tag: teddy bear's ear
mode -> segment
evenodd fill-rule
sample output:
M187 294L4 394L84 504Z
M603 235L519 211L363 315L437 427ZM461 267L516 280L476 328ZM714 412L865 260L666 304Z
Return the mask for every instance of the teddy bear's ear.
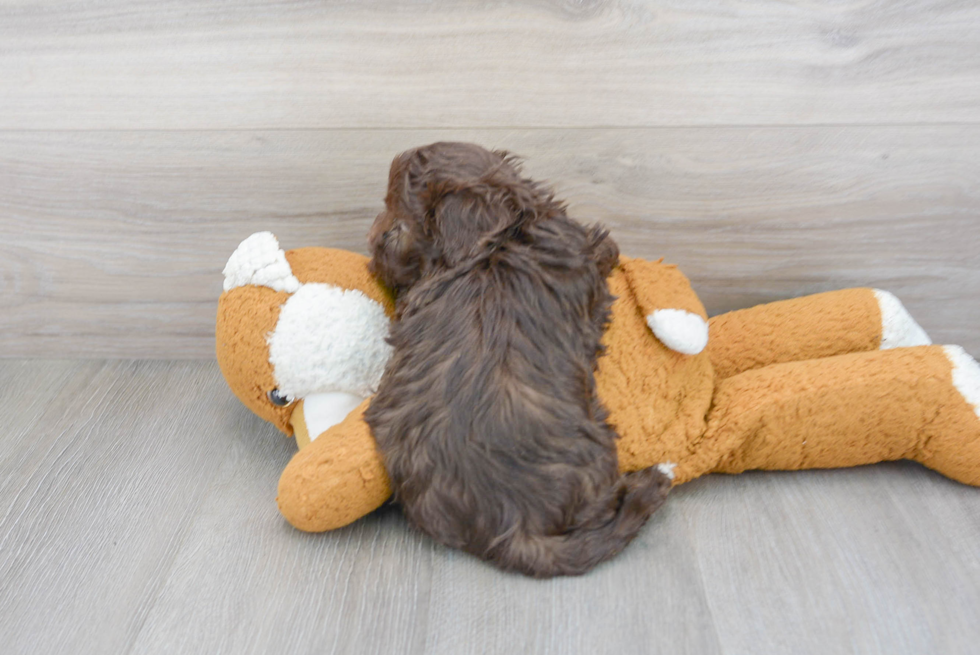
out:
M269 287L275 291L295 292L300 288L301 284L292 271L283 251L279 246L277 239L271 232L256 232L242 242L230 257L223 271L224 279L223 287L226 292L238 287L250 285Z
M216 326L216 353L219 366L229 386L242 402L260 417L271 422L284 432L290 435L289 418L293 409L292 405L281 407L271 403L267 395L276 385L273 367L269 360L267 337L275 328L281 307L301 286L275 237L269 232L258 232L245 239L232 254L224 269L224 292L219 299Z

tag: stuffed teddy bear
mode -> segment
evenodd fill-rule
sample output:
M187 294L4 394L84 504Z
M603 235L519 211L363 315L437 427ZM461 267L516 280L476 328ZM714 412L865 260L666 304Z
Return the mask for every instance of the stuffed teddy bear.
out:
M959 346L935 346L892 294L874 289L849 289L776 302L709 318L686 278L674 265L623 257L607 281L615 299L596 376L598 392L620 437L618 444L619 465L624 472L659 465L677 485L711 472L736 473L751 469L788 470L853 466L909 458L963 483L980 486L980 365ZM386 340L394 299L368 272L366 256L322 247L282 251L274 235L262 231L247 238L228 260L217 316L216 347L218 363L231 389L246 406L296 440L300 448L281 475L277 498L281 514L298 529L316 532L342 527L381 506L392 493L384 466L362 415L383 373L390 350Z

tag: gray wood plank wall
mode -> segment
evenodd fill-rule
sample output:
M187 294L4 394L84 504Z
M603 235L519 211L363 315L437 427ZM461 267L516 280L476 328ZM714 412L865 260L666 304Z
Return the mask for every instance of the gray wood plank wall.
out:
M551 181L581 220L607 222L627 255L669 258L690 275L711 313L831 288L871 284L896 292L937 340L980 350L980 139L980 6L972 2L831 3L698 0L663 2L546 1L413 3L402 0L318 3L131 2L119 0L97 3L0 2L0 356L206 358L213 352L213 317L223 263L237 243L254 230L272 229L286 247L329 245L365 252L363 235L381 204L388 163L402 149L439 139L471 140L526 155L528 172Z

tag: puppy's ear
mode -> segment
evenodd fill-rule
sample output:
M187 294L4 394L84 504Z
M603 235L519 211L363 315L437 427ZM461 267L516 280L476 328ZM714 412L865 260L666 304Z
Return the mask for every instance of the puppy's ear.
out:
M445 263L449 266L454 266L473 252L480 243L483 237L507 223L509 218L509 210L503 203L490 203L483 195L469 189L452 192L441 197L432 210L427 225Z
M373 239L371 243L373 255L368 265L369 271L380 279L384 284L397 293L412 286L424 273L428 263L427 250L419 237L405 221L396 219Z

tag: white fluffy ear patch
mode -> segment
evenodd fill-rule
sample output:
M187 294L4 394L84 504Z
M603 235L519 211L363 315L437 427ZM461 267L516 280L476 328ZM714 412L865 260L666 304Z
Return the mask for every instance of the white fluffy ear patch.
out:
M902 347L909 347L925 345L931 345L932 341L924 330L919 326L896 296L886 291L874 289L874 293L878 301L882 317L882 336L880 350Z
M674 480L675 474L676 463L668 462L659 464L655 467L670 480Z
M960 346L945 346L943 350L953 366L952 374L953 384L972 408L980 420L980 364L975 360Z
M670 349L686 355L696 355L703 351L708 342L709 325L700 316L680 309L661 309L653 312L646 317L646 322L657 338Z
M274 235L269 232L258 232L245 239L230 257L224 268L224 290L228 291L237 287L251 285L265 286L277 291L295 292L301 287L300 282L292 273L290 266Z
M344 290L331 285L307 283L291 296L282 307L276 328L269 336L270 359L280 393L292 399L303 398L316 392L343 392L364 398L375 393L392 349L385 340L388 334L389 320L381 305L357 290Z

